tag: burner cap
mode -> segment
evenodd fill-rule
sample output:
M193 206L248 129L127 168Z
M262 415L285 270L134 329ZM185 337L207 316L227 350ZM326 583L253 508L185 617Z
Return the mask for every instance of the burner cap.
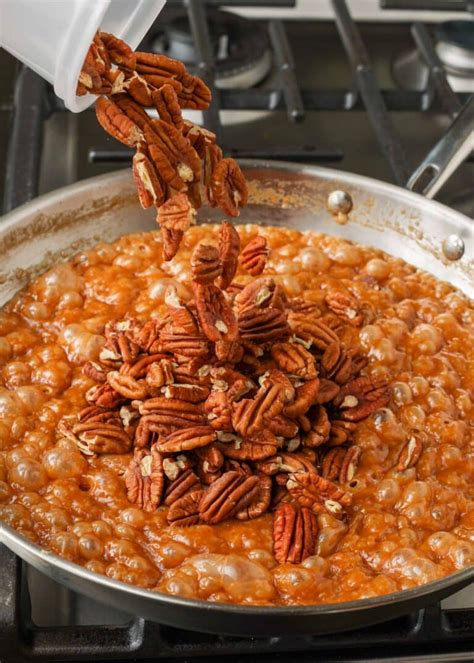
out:
M271 51L268 35L265 27L254 21L249 20L228 12L213 9L209 9L207 13L211 44L214 53L216 72L216 86L222 88L243 88L255 85L266 77L271 67ZM181 9L168 23L160 24L161 33L152 37L153 48L173 58L181 60L192 70L197 58L187 13Z
M447 70L460 75L474 75L474 22L465 20L457 20L444 22L437 27L436 32L437 39L436 50L440 59Z

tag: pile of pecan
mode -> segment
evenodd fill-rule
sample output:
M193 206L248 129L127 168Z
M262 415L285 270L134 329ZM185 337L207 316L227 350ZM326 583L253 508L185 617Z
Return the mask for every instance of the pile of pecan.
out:
M159 54L132 51L126 43L109 33L98 32L87 54L79 79L77 94L82 95L88 92L100 96L96 103L97 118L104 130L125 145L137 149L133 161L133 174L142 208L154 206L158 209L157 220L161 227L165 259L173 259L185 230L194 219L196 209L201 206L201 193L203 188L209 205L219 207L229 216L239 216L239 207L246 204L248 196L246 182L238 164L232 158L224 158L213 133L183 119L181 108L207 109L211 101L211 91L201 79L190 74L182 63ZM146 108L155 110L159 118L153 118L146 112Z
M297 563L315 551L318 514L330 513L337 518L346 518L352 499L347 487L356 474L360 449L350 442L357 423L388 403L391 394L388 385L359 374L367 362L358 349L345 347L340 338L346 325L361 326L363 317L354 297L330 292L322 308L301 298L289 298L271 277L261 277L268 251L265 239L257 235L240 252L240 236L230 223L221 225L218 246L200 242L191 256L194 299L184 304L173 289L168 290L162 316L142 322L131 317L105 326L106 341L98 363L86 362L83 372L97 383L86 394L87 405L74 420L62 420L60 429L85 455L134 453L124 478L129 501L150 512L165 504L168 520L173 525L215 524L230 518L249 520L274 510L274 552L277 562ZM245 287L233 281L238 264L255 278Z

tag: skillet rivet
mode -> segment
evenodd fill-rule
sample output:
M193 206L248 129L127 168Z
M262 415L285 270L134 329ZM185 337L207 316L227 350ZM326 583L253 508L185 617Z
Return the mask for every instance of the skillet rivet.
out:
M442 250L444 255L448 260L453 261L459 260L463 256L465 249L465 245L463 240L456 234L452 234L445 238L442 244Z
M327 207L330 213L334 216L336 221L341 224L347 223L348 219L348 215L352 209L353 205L353 201L351 196L348 192L341 190L334 190L328 195L327 202Z

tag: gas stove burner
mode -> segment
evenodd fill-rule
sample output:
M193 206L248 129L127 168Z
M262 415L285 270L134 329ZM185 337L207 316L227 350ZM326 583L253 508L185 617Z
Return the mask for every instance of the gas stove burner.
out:
M437 28L436 33L437 39L436 50L440 59L448 72L461 76L474 77L474 21L462 21L450 21L443 23Z
M448 81L455 92L474 92L474 22L468 20L446 21L435 28L436 52L446 71ZM428 83L429 69L416 48L401 54L394 63L393 74L397 83L401 88L422 91Z
M267 76L271 68L272 60L269 39L266 29L258 23L224 11L208 9L208 21L211 43L214 52L216 72L216 87L226 89L248 88L257 85ZM187 13L182 9L168 24L160 25L162 32L154 37L152 43L154 50L164 53L170 57L183 61L190 69L198 62Z

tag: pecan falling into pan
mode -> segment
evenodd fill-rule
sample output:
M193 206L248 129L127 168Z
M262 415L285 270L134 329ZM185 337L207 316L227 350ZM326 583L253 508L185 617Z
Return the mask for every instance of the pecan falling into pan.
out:
M171 260L177 251L186 229L181 221L164 224L165 215L159 212L165 204L181 208L192 207L194 211L201 206L202 190L211 206L219 206L228 216L239 216L239 208L246 205L248 197L247 187L244 175L235 160L223 157L222 151L215 143L215 134L183 119L181 110L187 108L206 110L211 102L211 92L202 80L190 74L182 63L160 54L133 52L126 43L109 33L98 32L95 36L83 65L77 88L78 96L88 93L99 95L96 105L97 119L105 131L125 145L136 149L132 169L140 203L143 208L155 207L162 234L165 260ZM251 274L259 274L264 267L266 255L264 248L256 247L256 251L250 249L245 259ZM235 252L231 248L227 261L223 262L223 283L228 285ZM154 119L147 109L153 109L160 119ZM174 200L181 194L186 198L187 202ZM192 223L195 215L186 214Z

